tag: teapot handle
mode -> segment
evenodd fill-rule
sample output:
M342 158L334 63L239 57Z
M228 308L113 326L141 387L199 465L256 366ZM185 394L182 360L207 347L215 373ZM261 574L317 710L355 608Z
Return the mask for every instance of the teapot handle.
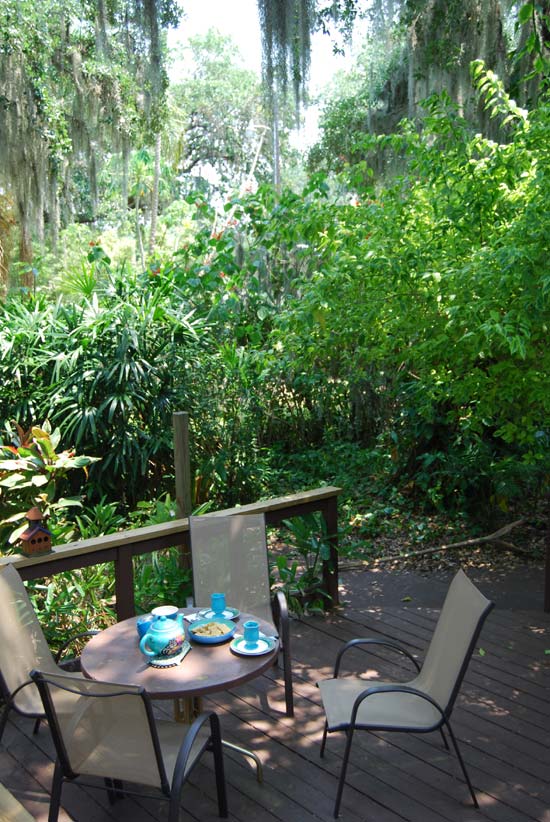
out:
M140 651L146 656L151 658L156 656L155 652L147 648L146 644L149 638L147 632L142 638L139 644Z

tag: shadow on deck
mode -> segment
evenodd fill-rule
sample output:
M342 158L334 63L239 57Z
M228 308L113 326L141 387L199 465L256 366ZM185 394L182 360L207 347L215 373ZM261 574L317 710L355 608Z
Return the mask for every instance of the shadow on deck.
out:
M501 822L550 822L550 712L549 685L550 615L542 613L542 570L530 568L516 581L495 578L482 571L471 575L485 594L495 599L497 606L486 622L453 715L453 724L481 804L478 812L471 806L467 789L458 775L457 761L443 749L439 735L414 736L407 734L356 734L340 818L350 822L472 822L486 819ZM264 763L265 783L260 786L246 761L229 751L226 760L230 819L263 822L313 822L331 819L343 746L343 734L330 735L324 760L319 759L323 717L315 681L331 675L334 658L342 643L353 637L369 635L394 639L406 644L413 654L423 657L448 585L444 578L421 578L412 573L384 572L350 572L343 575L341 588L342 610L327 618L309 617L292 622L296 715L293 720L284 717L284 692L278 671L204 703L220 712L225 738L255 750ZM31 720L9 721L0 750L0 780L38 821L47 819L53 750L47 726L33 737ZM71 786L64 787L62 822L150 821L166 818L166 803L127 798L110 807L105 792ZM206 756L185 788L182 818L207 822L218 819L213 774ZM372 679L409 678L410 668L386 652L358 650L349 653L347 665L367 672ZM161 711L169 710L170 703L158 704Z

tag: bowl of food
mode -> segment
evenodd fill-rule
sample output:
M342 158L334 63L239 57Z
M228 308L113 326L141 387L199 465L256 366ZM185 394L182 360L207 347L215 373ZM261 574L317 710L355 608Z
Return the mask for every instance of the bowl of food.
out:
M229 639L234 635L236 628L236 623L232 620L220 617L214 617L209 619L198 619L192 622L189 626L188 631L190 639L200 643L211 644L221 643Z

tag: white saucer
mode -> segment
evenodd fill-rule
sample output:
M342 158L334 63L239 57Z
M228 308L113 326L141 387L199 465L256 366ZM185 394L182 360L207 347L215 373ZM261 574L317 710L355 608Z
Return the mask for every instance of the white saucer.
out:
M277 641L276 637L270 637L261 635L257 642L253 645L244 641L244 636L239 635L234 637L230 645L231 650L240 655L251 656L261 655L270 652L275 648Z
M239 609L226 607L222 614L217 614L211 609L203 609L198 612L198 617L205 619L213 619L217 616L227 619L231 620L236 619L240 614Z

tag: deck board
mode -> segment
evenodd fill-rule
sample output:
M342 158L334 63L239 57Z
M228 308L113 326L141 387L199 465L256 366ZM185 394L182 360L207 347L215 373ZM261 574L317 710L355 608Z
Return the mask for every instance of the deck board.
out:
M445 752L438 734L420 735L358 732L355 736L340 818L350 822L550 822L550 676L550 615L543 613L533 594L526 590L521 609L497 608L489 615L478 644L484 653L474 655L453 715L453 725L480 801L480 811L473 809L454 757ZM230 822L330 822L344 743L343 734L330 734L324 759L318 756L324 719L316 681L331 675L335 655L344 642L357 635L400 640L421 660L434 627L446 585L440 581L434 587L408 573L406 580L388 572L377 576L364 572L343 575L342 599L347 604L329 617L307 617L291 622L296 714L293 720L284 715L284 690L279 669L273 669L257 680L205 700L205 707L219 711L226 738L256 751L264 764L265 784L259 785L250 763L230 750L226 757ZM0 780L38 822L46 822L54 752L47 726L34 736L31 721L16 717L9 721L0 749ZM148 822L165 818L164 802L130 797L110 807L105 792L71 785L64 789L61 822ZM194 771L184 793L185 818L205 822L218 819L212 763L206 758ZM410 678L412 666L406 659L378 648L353 650L346 659L346 668L366 671L373 680ZM159 714L167 714L170 703L156 703ZM404 590L412 600L402 602Z

